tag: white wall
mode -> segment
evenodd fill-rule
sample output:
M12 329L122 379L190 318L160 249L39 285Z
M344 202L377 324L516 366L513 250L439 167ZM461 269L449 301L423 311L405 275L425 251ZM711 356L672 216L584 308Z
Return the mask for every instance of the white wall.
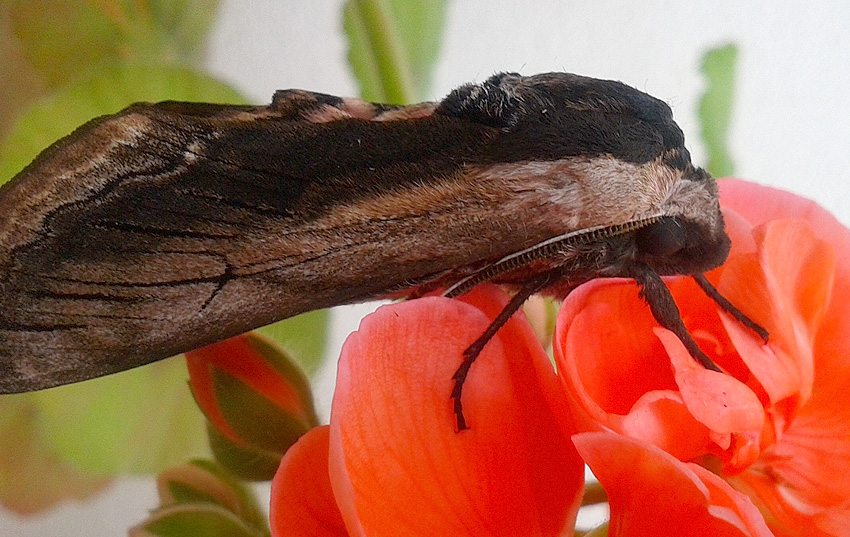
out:
M846 223L850 223L850 31L850 3L842 0L805 2L781 1L639 1L593 0L502 2L490 0L457 0L451 5L445 42L437 70L434 97L438 99L460 83L482 80L497 71L513 70L528 74L556 69L621 80L671 103L697 163L704 160L694 113L702 87L698 61L706 48L733 41L740 46L738 80L731 146L740 177L785 188L819 201ZM339 15L341 2L324 0L276 1L226 0L210 46L209 69L259 103L268 102L275 89L297 87L341 95L356 95L356 86L347 69ZM0 515L0 536L122 536L128 526L140 521L155 503L152 482L126 480L92 504L66 506L42 519L27 522L10 515ZM358 315L370 307L345 308L335 329L331 353L336 356L343 337L356 327ZM320 407L327 411L333 373L330 369L322 376Z

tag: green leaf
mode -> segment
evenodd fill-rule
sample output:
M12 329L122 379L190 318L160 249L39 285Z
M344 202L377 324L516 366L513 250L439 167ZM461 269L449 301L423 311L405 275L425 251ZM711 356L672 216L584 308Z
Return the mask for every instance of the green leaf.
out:
M166 65L195 65L204 51L205 39L216 15L219 0L139 0L119 2L111 0L6 0L0 3L0 130L1 141L20 112L55 89L90 78L93 73L108 66L137 64Z
M208 503L217 503L214 497L202 490L179 481L168 482L168 490L173 499L175 504Z
M103 69L94 78L65 87L37 103L19 117L8 136L0 147L0 184L4 183L31 161L34 157L54 141L68 134L85 122L98 116L117 112L133 102L146 101L176 100L233 103L243 103L241 96L233 90L209 77L188 69L144 66L124 66Z
M130 537L261 537L269 534L258 529L251 527L231 512L215 504L198 504L182 505L164 508L157 511L146 521L141 525L131 529L129 533Z
M129 531L130 537L148 537L152 536L171 537L197 536L202 537L228 536L243 537L265 537L269 535L268 518L260 507L253 491L212 461L195 460L164 471L157 479L161 507L153 512L147 520Z
M438 52L446 9L446 2L439 0L351 0L345 5L343 26L349 41L349 60L353 71L360 84L362 97L367 100L395 104L406 104L422 100L428 96L433 67Z
M311 428L318 425L318 418L316 414L312 391L309 381L302 370L293 360L289 354L275 343L257 334L252 333L246 336L247 340L256 353L266 362L273 367L280 373L282 378L294 392L298 399L298 405L303 413L301 415L307 426Z
M50 87L59 87L71 80L90 77L91 71L109 64L144 62L158 64L189 64L198 58L208 30L215 16L218 0L138 0L131 2L116 2L112 0L16 0L9 3L8 11L13 31L30 63L39 71Z
M707 86L699 105L699 117L701 124L701 134L708 154L707 171L717 177L730 176L734 171L734 165L728 149L728 134L732 115L735 83L735 69L738 50L734 43L709 50L703 57L701 69L706 81Z
M208 424L208 441L216 461L228 470L242 479L249 481L268 481L274 476L280 464L281 458L280 452L274 452L257 448L238 445L222 434L212 424Z
M302 368L309 375L316 373L323 361L328 332L329 312L325 309L304 314L258 329L257 332L267 337L281 346Z
M107 377L26 395L36 401L40 413L38 427L46 443L64 460L83 470L96 475L109 475L123 473L150 474L189 458L208 455L204 419L196 407L186 384L187 375L184 359L174 358Z
M251 527L267 530L268 526L267 516L260 507L253 489L248 487L240 480L213 461L197 459L167 470L158 476L157 481L161 507L168 507L178 504L215 504L231 512Z
M141 59L143 51L148 51L147 60L163 63L169 61L192 65L196 64L202 57L208 33L216 19L219 5L219 0L149 0L142 2L123 3L124 19L130 23L129 30L124 35L125 48L129 48L131 52L137 50ZM158 35L160 44L156 49L149 49L150 35ZM100 5L114 8L115 0L100 0Z
M88 2L69 0L15 0L10 3L9 12L12 28L25 56L50 87L62 86L69 78L87 72L108 58L118 56L119 29L99 10Z
M280 456L316 423L307 424L297 417L289 415L282 409L240 381L215 369L213 375L216 399L224 418L239 438L260 449L276 453Z

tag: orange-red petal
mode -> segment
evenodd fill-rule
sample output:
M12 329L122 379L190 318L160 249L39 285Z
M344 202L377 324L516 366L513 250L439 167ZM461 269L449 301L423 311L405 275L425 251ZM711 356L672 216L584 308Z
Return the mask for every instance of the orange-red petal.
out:
M794 324L798 332L808 332L812 339L810 365L813 371L808 378L811 383L810 394L801 390L802 405L785 412L774 445L769 447L751 470L732 479L735 486L750 493L769 515L769 521L779 535L841 535L835 528L850 528L850 479L843 478L850 466L850 405L846 404L850 377L850 274L850 231L817 204L789 193L738 181L721 181L722 203L732 208L754 226L761 226L765 243L771 244L769 226L776 225L775 219L797 218L805 221L810 234L828 245L812 252L812 247L800 243L798 232L784 255L768 258L768 265L783 268L799 282L785 292L794 310L806 314ZM790 379L787 360L773 363L778 370L773 376L783 375ZM813 260L806 266L798 263L803 254ZM829 296L823 291L826 283L832 283ZM834 276L828 273L831 265Z
M697 368L675 336L655 327L622 283L598 282L580 288L565 302L556 337L556 358L577 421L584 430L613 430L658 446L682 460L698 460L698 453L721 455L724 477L755 500L779 535L834 535L850 517L850 480L840 478L850 466L850 406L845 403L850 380L850 236L850 232L815 204L787 193L742 182L721 181L721 197L728 232L733 241L729 262L707 275L725 297L771 332L768 344L719 309L686 278L669 282L688 329L707 354L734 379ZM666 368L646 379L637 374L672 359L675 387L665 382ZM676 423L683 424L684 434L675 432Z
M835 250L827 243L816 238L809 224L801 220L777 220L761 225L752 231L758 248L758 253L733 257L727 263L718 287L726 296L748 306L748 310L771 334L768 354L748 345L754 339L750 332L731 319L726 319L724 325L747 367L758 380L775 406L790 397L796 398L793 410L808 399L811 393L814 373L813 350L815 336L824 318L829 302L835 276Z
M610 537L663 536L694 536L729 537L752 536L766 537L772 535L755 506L742 494L733 489L721 479L696 464L683 463L657 447L620 435L602 432L579 434L573 437L576 446L607 492L611 511L609 533Z
M485 348L472 369L464 389L463 403L470 430L456 432L451 397L453 373L459 364L463 350L483 332L492 317L508 302L505 294L493 286L471 292L469 303L434 297L383 307L367 318L345 344L341 358L331 418L330 470L334 492L351 535L481 535L558 535L574 522L583 483L582 463L569 440L569 419L558 406L558 385L550 363L525 320L516 315Z
M638 297L638 290L634 283L620 280L593 281L576 289L565 302L559 316L554 343L556 364L578 427L582 431L613 430L653 444L684 460L696 459L711 451L711 430L692 415L683 399L663 341L656 336L657 325L646 304Z
M288 450L272 483L270 507L270 524L273 537L288 537L294 535L301 535L315 537L348 537L342 517L333 496L328 470L328 448L329 426L313 428Z

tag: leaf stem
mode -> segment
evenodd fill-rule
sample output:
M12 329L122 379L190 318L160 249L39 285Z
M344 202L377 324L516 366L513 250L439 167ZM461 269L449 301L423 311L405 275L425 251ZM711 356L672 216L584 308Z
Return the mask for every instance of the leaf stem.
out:
M356 16L365 31L374 59L386 102L393 104L408 104L415 99L414 83L412 73L397 24L387 0L353 0L350 5L352 10L352 15Z

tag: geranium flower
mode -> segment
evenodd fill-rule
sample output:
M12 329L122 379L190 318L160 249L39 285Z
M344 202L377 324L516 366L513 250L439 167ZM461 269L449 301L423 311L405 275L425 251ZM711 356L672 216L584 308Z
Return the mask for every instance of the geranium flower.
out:
M551 364L524 318L516 315L485 348L464 388L464 409L471 429L457 432L450 396L453 374L463 350L478 337L507 302L507 296L493 285L477 289L462 301L433 297L383 307L367 318L345 344L341 357L330 426L312 430L287 453L273 482L271 508L273 535L345 535L372 536L395 535L555 536L571 533L582 491L583 465L568 437L573 429Z
M768 344L719 309L686 278L669 282L687 327L704 350L728 375L706 370L696 365L676 337L656 325L632 282L611 280L590 282L570 295L561 310L555 342L556 363L576 422L581 430L613 431L669 453L681 461L699 462L753 499L777 535L846 535L850 520L850 406L846 402L850 372L850 232L816 204L784 192L738 181L721 181L721 203L733 247L727 264L707 275L723 295L771 333ZM614 480L609 495L619 495L618 487L640 488Z

